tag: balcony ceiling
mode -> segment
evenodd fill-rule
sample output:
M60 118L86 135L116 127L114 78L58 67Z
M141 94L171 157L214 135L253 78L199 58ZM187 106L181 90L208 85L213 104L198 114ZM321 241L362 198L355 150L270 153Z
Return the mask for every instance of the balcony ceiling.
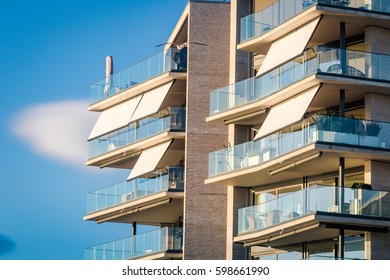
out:
M390 149L368 149L346 146L326 144L312 143L289 153L275 158L260 164L243 168L228 172L204 180L206 184L215 183L228 186L235 186L248 187L259 186L310 176L331 172L338 170L340 157L345 157L345 169L363 166L365 161L370 160L376 160L386 162L390 162ZM322 152L322 156L287 169L279 173L272 175L269 174L270 171L274 171L319 153Z
M255 245L264 246L281 249L289 245L319 240L332 239L338 237L339 232L338 228L344 228L346 235L359 234L364 231L375 231L382 232L386 231L390 225L390 221L385 219L382 220L366 218L360 216L344 215L321 213L311 213L301 217L253 232L249 232L238 236L234 238L235 242L243 243L249 246Z
M278 39L300 27L323 14L324 16L310 42L308 47L310 47L339 40L339 26L340 22L346 22L346 37L349 37L364 33L366 26L372 25L386 28L390 28L390 16L386 15L378 15L377 13L367 12L356 9L346 9L338 7L329 7L318 5L314 5L314 6L301 13L284 23L262 35L238 44L238 49L258 54L267 54L272 42Z
M186 81L184 80L175 80L174 83L168 93L161 106L160 105L161 108L176 107L180 107L186 104Z

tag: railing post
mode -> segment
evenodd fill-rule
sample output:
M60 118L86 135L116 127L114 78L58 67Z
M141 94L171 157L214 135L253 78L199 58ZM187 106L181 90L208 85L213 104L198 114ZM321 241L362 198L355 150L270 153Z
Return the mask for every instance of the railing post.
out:
M165 248L163 249L167 250L171 249L169 247L169 240L172 236L172 244L173 242L173 234L170 234L170 229L171 228L167 227L165 228L166 234L165 243L166 241ZM162 249L161 247L160 249Z
M308 202L310 198L309 199L309 195L308 188L305 187L303 190L302 195L302 214L306 214L308 211Z
M342 72L343 76L344 75L348 72L346 70L347 66L346 49L346 27L345 22L340 22L340 64Z
M130 248L131 252L130 254L130 258L135 256L136 244L135 240L136 232L136 222L133 222L132 227L132 235L130 239L131 241Z
M340 190L339 199L340 213L344 213L345 209L344 204L344 193L345 175L345 159L344 157L340 157L339 160L339 184Z
M307 213L308 211L308 203L309 199L308 194L308 177L306 176L304 177L303 178L303 188L301 196L301 202L302 204L301 209L301 213L302 215Z
M345 116L345 90L343 89L341 89L339 95L340 103L339 107L340 113L340 117L344 118Z
M345 158L340 156L339 161L339 174L340 194L339 204L340 208L340 213L345 213L344 198L345 200L344 195L345 189L344 191L345 179ZM339 229L339 236L338 241L339 245L338 250L338 257L341 259L345 258L344 257L344 244L345 242L344 229Z
M339 229L339 242L338 246L339 244L338 251L338 258L342 260L344 259L344 252L345 238L345 234L344 229Z

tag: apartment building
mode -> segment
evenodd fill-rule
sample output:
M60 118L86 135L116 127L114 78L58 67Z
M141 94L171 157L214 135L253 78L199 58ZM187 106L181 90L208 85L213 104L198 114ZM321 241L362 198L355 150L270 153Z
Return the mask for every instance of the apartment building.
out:
M90 157L86 165L129 169L129 176L121 183L99 189L88 194L88 212L83 219L99 223L110 222L133 224L128 238L86 248L86 259L390 259L390 203L389 199L390 159L390 1L380 0L257 0L201 1L190 0L168 40L177 45L167 45L162 52L126 69L111 75L92 85L93 100L88 110L102 112L89 138ZM136 232L139 225L154 225L157 229L140 234Z
M190 1L187 5L170 36L164 49L160 53L116 73L110 73L111 57L107 58L108 73L105 78L91 85L92 103L87 110L101 112L100 116L89 137L90 159L85 163L89 166L129 169L129 176L120 183L98 189L88 194L88 209L84 219L88 221L132 224L132 231L127 238L93 246L85 250L85 259L226 259L227 189L221 185L205 185L204 181L208 176L208 154L227 140L227 128L218 124L206 123L205 119L209 114L210 90L229 84L229 51L230 3L226 1ZM136 230L143 225L155 226L155 230L140 233Z
M227 187L227 259L390 259L390 235L388 231L390 223L389 183L390 179L390 41L390 1L376 0L231 0L231 13L229 84L212 91L210 97L210 112L206 123L224 124L228 129L228 145L209 154L209 176L205 184L221 184Z

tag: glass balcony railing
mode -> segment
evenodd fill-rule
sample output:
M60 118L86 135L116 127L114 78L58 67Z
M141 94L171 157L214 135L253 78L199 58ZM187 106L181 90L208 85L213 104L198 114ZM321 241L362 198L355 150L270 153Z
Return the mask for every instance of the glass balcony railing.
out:
M87 212L90 213L105 209L151 195L162 191L173 190L184 191L184 166L179 166L177 167L169 167L153 172L153 177L143 178L137 178L133 180L123 182L116 184L91 192L87 193Z
M299 191L285 194L260 204L240 209L238 212L238 234L249 232L255 230L259 230L277 224L295 219L308 213L313 213L322 212L344 214L359 216L386 218L390 218L390 196L389 192L352 188L343 188L332 186L328 186L316 185Z
M124 90L169 71L176 71L185 72L187 69L187 47L180 50L174 48L170 48L149 58L116 73L107 78L102 79L92 84L91 85L91 102L95 103L109 97L119 93Z
M341 49L321 47L305 50L304 54L289 61L277 68L258 77L253 77L219 89L212 91L210 97L210 115L212 115L265 98L315 73L321 72L325 74L341 75L349 77L358 77L364 79L370 79L390 81L390 55L379 54L359 51L346 50L346 68L342 74L340 58L342 53Z
M184 107L171 107L160 112L153 116L142 119L132 123L125 127L91 140L89 142L89 157L92 158L142 140L166 131L185 131L185 126L186 112Z
M251 166L254 166L296 150L308 144L316 142L323 142L331 144L351 145L357 147L380 148L386 148L390 149L390 123L354 119L331 116L316 115L301 122L263 138L255 142L251 141L221 150L213 152L209 154L209 177L215 176Z
M182 228L174 227L166 227L122 239L99 245L98 245L85 249L85 260L123 260L141 257L156 253L170 250L177 251L182 251Z
M312 6L317 4L322 5L328 5L345 8L362 10L385 13L390 13L390 4L388 0L279 0L279 1L268 7L256 13L241 18L241 42L258 37L267 32L287 21Z

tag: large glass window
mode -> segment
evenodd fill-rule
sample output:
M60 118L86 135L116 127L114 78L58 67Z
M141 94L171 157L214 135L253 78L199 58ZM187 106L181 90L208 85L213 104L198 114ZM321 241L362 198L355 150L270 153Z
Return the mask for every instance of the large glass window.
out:
M334 249L335 245L333 241L323 241L321 242L308 244L307 247L307 253L308 259L330 259L334 257Z
M302 258L302 254L301 252L297 250L298 251L290 251L285 253L281 253L277 255L277 259L280 260L300 260Z
M304 243L297 245L291 246L278 251L277 253L273 252L269 254L263 253L255 255L252 259L261 260L298 260L302 259L317 260L331 260L335 259L335 251L338 244L336 239L332 240L324 240L313 242ZM345 246L344 259L364 259L364 234L359 234L355 235L349 235L345 236Z
M300 260L302 259L302 255L301 251L297 249L292 251L284 252L276 254L260 256L254 257L254 259L259 260Z
M344 186L347 187L351 187L356 183L364 183L364 173L362 172L357 172L359 173L346 174L345 177ZM336 178L337 176L329 176L319 179L314 179L309 182L309 186L322 185L329 185L327 186L335 185Z
M291 186L269 190L258 192L255 193L254 205L255 204L256 205L284 196L293 192L296 192L302 189L302 185L293 185L295 186Z
M277 254L272 254L274 255L268 255L256 257L253 259L260 260L277 260Z
M346 236L345 239L345 258L352 259L364 259L364 236L365 235L362 234L358 235L354 235Z

